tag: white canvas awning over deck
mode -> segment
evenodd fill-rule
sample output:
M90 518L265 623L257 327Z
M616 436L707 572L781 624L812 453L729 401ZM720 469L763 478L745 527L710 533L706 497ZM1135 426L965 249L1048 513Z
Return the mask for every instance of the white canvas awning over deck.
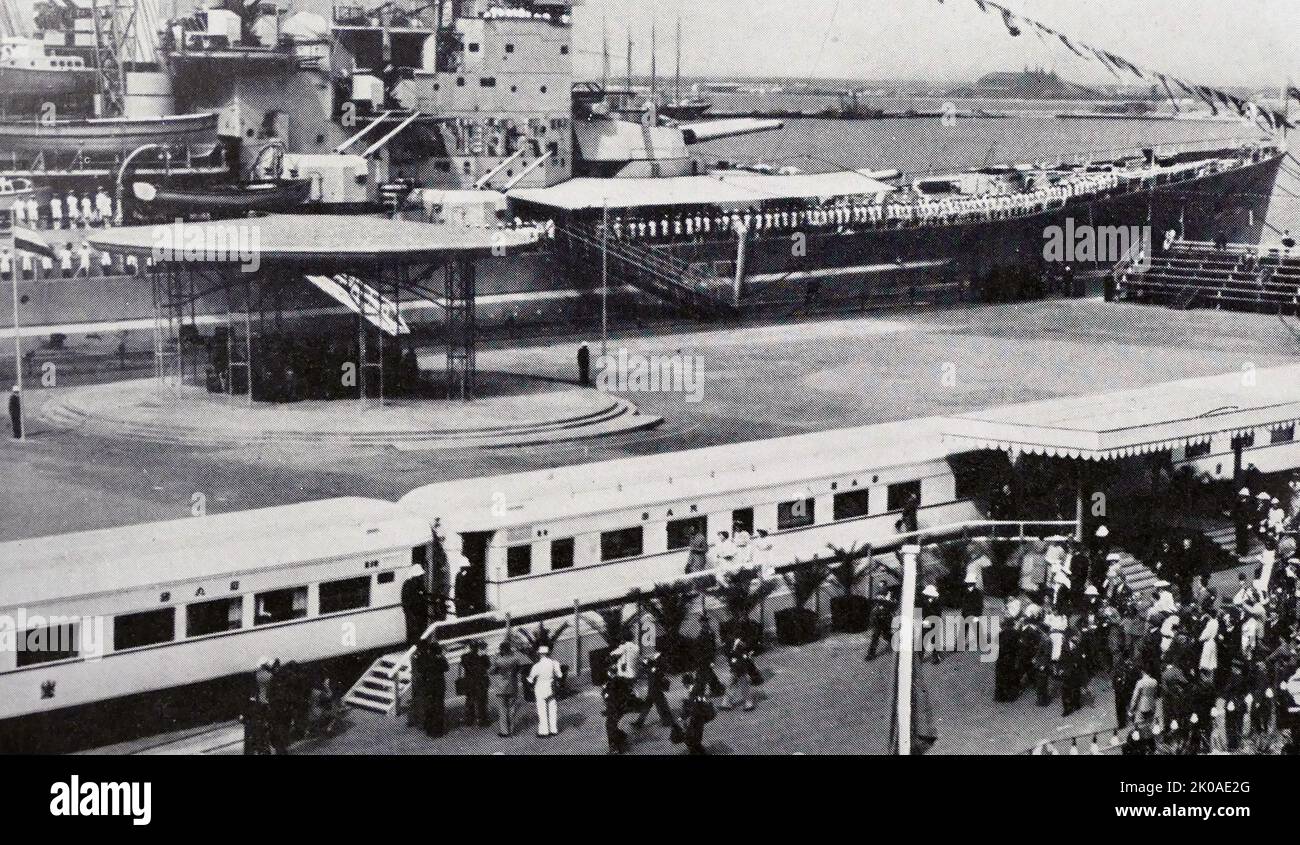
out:
M894 191L894 187L875 179L865 171L848 171L818 174L768 175L728 170L707 175L655 178L620 178L616 179L576 178L548 188L515 189L508 192L509 198L567 211L599 209L606 204L612 209L695 206L758 207L768 202L789 200L830 201L841 197L874 196Z
M1208 443L1215 435L1267 437L1272 431L1300 423L1300 365L1256 370L1248 367L1237 373L1184 380L1098 395L1054 399L993 408L944 419L942 431L945 442L953 449L996 449L1016 455L1021 453L1102 461Z

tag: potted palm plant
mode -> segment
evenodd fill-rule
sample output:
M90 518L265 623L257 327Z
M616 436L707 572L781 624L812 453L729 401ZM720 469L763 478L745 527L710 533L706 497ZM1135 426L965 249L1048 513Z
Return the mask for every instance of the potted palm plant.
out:
M658 649L663 656L664 665L670 673L683 671L689 663L690 653L682 634L682 628L690 615L691 608L697 597L695 587L685 583L657 584L650 592L645 605L661 632L658 642Z
M550 630L540 621L532 631L527 628L521 628L514 632L515 643L518 650L534 664L539 658L539 651L544 645L554 655L557 642L569 626L568 620L562 622ZM533 693L530 684L523 683L524 700L533 701ZM563 678L556 695L564 694ZM563 676L567 676L569 668L561 664Z
M743 568L729 573L723 577L721 584L714 592L727 614L727 618L719 629L725 642L729 642L739 635L756 648L761 644L763 631L761 622L752 619L753 611L772 594L778 583L774 580L762 580L759 568Z
M830 599L831 622L832 630L843 633L856 633L868 630L870 614L870 602L869 597L855 593L856 587L865 579L870 578L876 566L869 546L861 550L856 543L847 550L830 545L830 549L840 562L832 568L833 579L841 594Z
M797 563L793 571L784 574L783 578L793 600L793 606L774 613L777 640L786 645L796 645L815 641L818 635L818 617L816 612L807 608L807 604L812 600L830 575L830 568L823 562L815 560L808 563Z
M600 686L608 679L609 658L611 651L622 644L628 634L636 628L636 618L623 619L623 606L616 606L598 609L588 616L588 620L605 643L603 647L591 649L588 654L592 684Z

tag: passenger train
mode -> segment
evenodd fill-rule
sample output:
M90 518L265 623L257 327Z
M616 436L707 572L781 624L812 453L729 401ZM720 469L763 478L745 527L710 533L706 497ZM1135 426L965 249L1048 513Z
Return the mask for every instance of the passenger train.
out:
M927 418L516 474L438 483L416 489L397 502L350 498L0 543L0 751L70 748L152 730L157 716L156 698L197 690L217 710L208 719L229 718L247 694L247 677L262 655L362 670L369 660L405 641L401 587L442 549L451 571L464 566L477 570L485 604L506 611L537 613L615 597L683 574L692 528L713 539L736 526L768 535L754 562L779 566L828 554L830 546L895 545L904 502L918 496L921 529L983 518L979 498L1006 463L1001 452L955 452L942 441L940 418ZM1250 447L1247 457L1267 472L1278 459L1294 467L1294 443L1287 440ZM1223 473L1221 450L1207 446L1175 453L1174 461Z
M28 749L47 731L48 717L89 713L88 733L105 718L84 708L182 688L218 689L236 706L248 689L240 683L264 655L308 663L379 653L404 641L400 586L431 558L434 543L441 543L451 567L478 567L488 604L501 609L524 607L535 612L618 595L683 574L690 528L713 535L736 524L769 531L776 565L827 553L827 543L881 542L893 534L904 500L918 494L923 526L978 518L976 504L958 494L958 483L939 435L937 418L819 433L513 475L440 483L415 490L398 503L352 498L0 543L0 750ZM125 721L149 719L147 708L129 707Z

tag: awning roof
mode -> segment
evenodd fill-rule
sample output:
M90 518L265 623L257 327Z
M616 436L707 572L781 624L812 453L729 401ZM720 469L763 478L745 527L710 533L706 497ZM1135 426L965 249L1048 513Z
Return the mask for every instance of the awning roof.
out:
M476 229L373 216L367 217L321 214L272 214L266 216L232 220L161 224L90 230L78 234L97 250L153 258L164 243L179 256L194 237L196 243L236 243L263 262L302 263L342 263L366 260L397 262L438 261L450 253L467 252L487 253L496 248L515 249L537 241L536 230ZM173 260L202 264L234 263L226 256L218 255L191 262L181 256ZM232 232L239 232L239 242L231 240Z
M766 201L797 199L830 199L842 196L874 195L895 190L891 186L855 170L822 174L772 175L743 172L721 172L708 175L658 178L576 178L549 188L516 189L507 193L510 198L569 211L601 208L607 199L610 208L627 208L682 205L722 205L753 206Z
M1266 436L1272 430L1300 423L1300 365L1190 379L1098 395L1055 399L1000 407L946 418L941 429L946 443L957 448L981 448L1101 461L1204 443L1217 434Z

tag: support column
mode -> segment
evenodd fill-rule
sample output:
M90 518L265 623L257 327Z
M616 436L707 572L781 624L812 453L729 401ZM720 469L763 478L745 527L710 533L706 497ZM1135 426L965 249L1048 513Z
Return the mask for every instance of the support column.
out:
M476 270L473 256L459 253L448 260L445 269L446 333L446 378L448 398L455 397L467 402L474 397L476 365L475 359L476 341Z
M1075 537L1076 541L1082 542L1084 538L1084 525L1087 495L1086 486L1086 461L1080 457L1076 462L1076 528Z
M912 724L912 687L914 623L913 611L915 604L917 580L918 558L921 550L919 545L905 545L901 550L903 576L899 607L899 645L897 655L897 696L896 709L897 751L898 756L908 756L911 752Z

